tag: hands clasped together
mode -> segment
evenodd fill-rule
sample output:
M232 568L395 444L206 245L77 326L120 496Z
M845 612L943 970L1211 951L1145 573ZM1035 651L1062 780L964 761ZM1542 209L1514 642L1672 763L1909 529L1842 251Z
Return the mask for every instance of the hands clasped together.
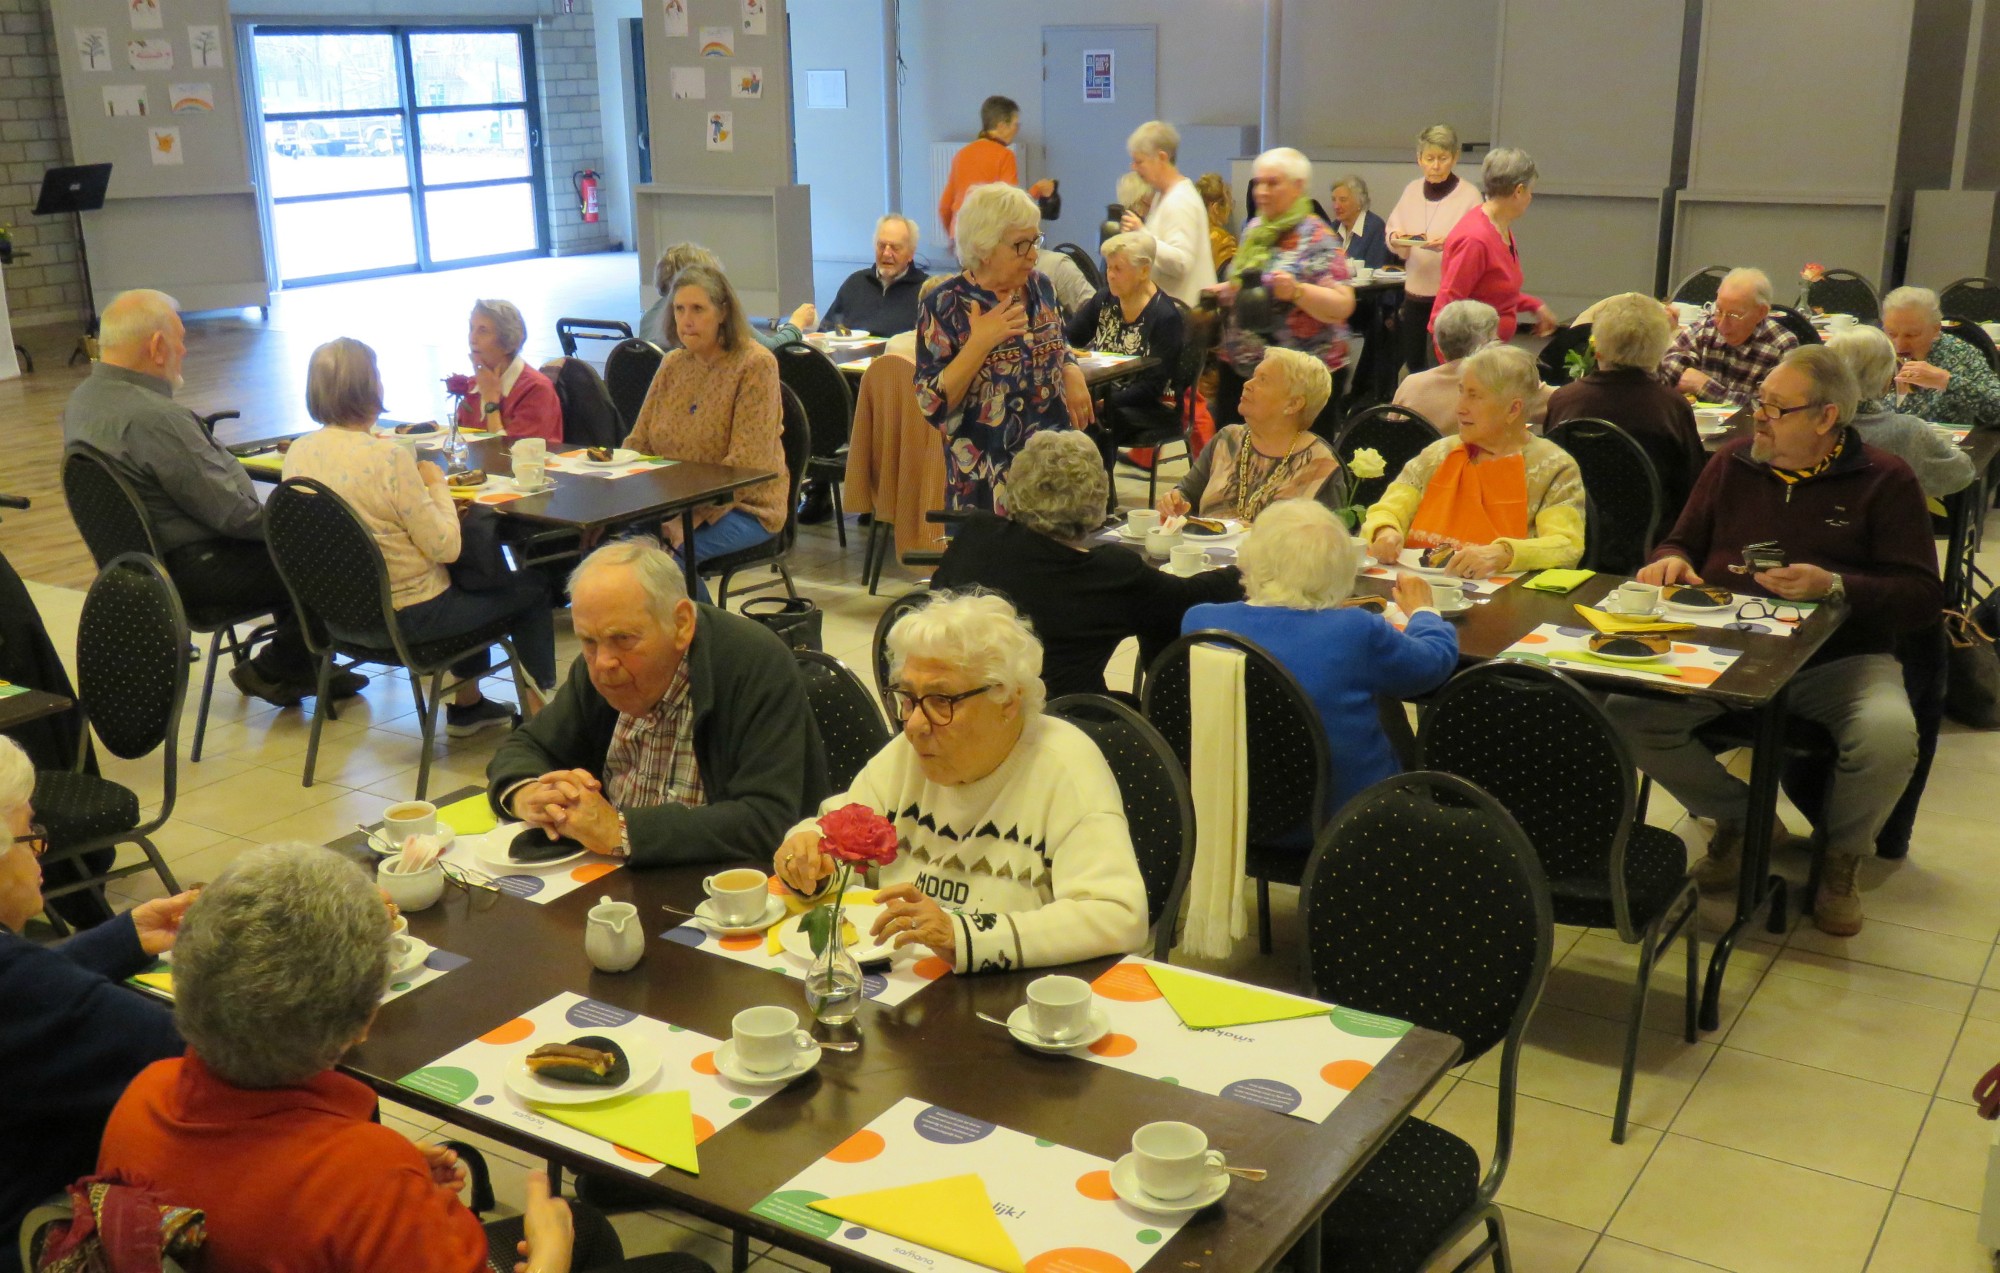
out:
M615 855L623 843L624 834L617 811L604 796L600 781L585 769L550 771L524 786L512 798L513 811L521 820L544 829L552 839L567 835L595 854Z

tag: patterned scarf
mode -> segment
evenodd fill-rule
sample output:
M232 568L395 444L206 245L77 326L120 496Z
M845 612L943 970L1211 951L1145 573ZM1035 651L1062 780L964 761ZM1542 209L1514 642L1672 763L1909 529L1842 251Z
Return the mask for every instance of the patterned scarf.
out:
M1840 458L1847 446L1849 431L1843 427L1838 436L1832 451L1818 462L1806 468L1793 470L1770 465L1771 472L1787 485L1794 485L1824 473Z
M1261 220L1246 232L1232 261L1232 277L1240 277L1245 270L1252 269L1262 270L1273 256L1277 243L1307 216L1312 214L1312 201L1303 196L1288 209L1274 220Z

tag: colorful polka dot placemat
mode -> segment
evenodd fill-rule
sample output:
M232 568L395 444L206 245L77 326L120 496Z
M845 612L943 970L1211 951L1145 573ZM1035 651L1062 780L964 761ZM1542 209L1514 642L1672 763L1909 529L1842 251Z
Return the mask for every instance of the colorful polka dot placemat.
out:
M393 977L381 1001L386 1004L469 963L469 957L432 947L423 964L407 974ZM128 983L171 1002L174 996L173 977L170 959L162 956L148 969L126 979Z
M1176 1232L1187 1217L1143 1212L1118 1199L1110 1184L1111 1161L916 1099L904 1098L751 1208L751 1213L888 1265L937 1273L970 1273L981 1268L1016 1273L1134 1273Z
M1137 957L1128 957L1093 981L1094 1007L1109 1019L1109 1032L1075 1056L1147 1077L1317 1122L1324 1120L1412 1028L1408 1023L1347 1009ZM1175 1007L1175 999L1187 1007L1191 1019L1241 1022L1204 1028L1189 1024Z
M1678 607L1664 608L1663 621L1743 632L1790 636L1797 632L1804 618L1810 616L1818 605L1812 601L1787 602L1776 598L1732 593L1729 605L1711 610L1694 610ZM1756 618L1739 618L1739 612L1745 612L1745 606ZM1783 615L1788 621L1779 620L1776 615Z
M524 822L501 822L482 834L457 834L452 845L439 860L478 873L469 878L490 877L503 893L539 904L548 904L621 868L621 862L592 853L540 867L506 864L505 857L514 837L528 825ZM450 825L473 817L476 811L461 814L459 804L440 811L440 818Z
M773 877L768 885L771 893L785 902L786 917L762 934L724 937L690 920L661 934L663 939L802 981L809 970L809 962L783 948L780 935L788 921L811 906ZM919 946L897 955L887 966L871 965L863 968L862 992L865 999L889 1008L901 1003L952 970L947 962ZM848 904L868 904L874 902L874 890L849 889L843 897Z
M1469 597L1476 598L1487 596L1515 582L1519 576L1515 573L1502 573L1483 579L1460 579L1435 571L1421 568L1421 550L1405 548L1401 553L1398 566L1393 568L1384 565L1365 555L1362 560L1368 563L1360 572L1362 577L1393 581L1397 574L1405 570L1418 574L1429 582L1434 589L1457 586Z
M719 1041L702 1034L566 991L522 1016L498 1024L475 1040L398 1079L400 1086L455 1105L638 1175L651 1176L663 1162L570 1122L615 1134L618 1127L630 1125L631 1137L653 1145L664 1106L678 1103L653 1101L654 1096L685 1092L694 1146L783 1088L738 1086L720 1075L713 1059ZM566 1043L585 1035L608 1037L625 1049L634 1071L653 1066L652 1076L607 1102L566 1107L563 1122L527 1102L508 1082L508 1072L519 1070L526 1055L546 1043ZM691 1150L687 1161L671 1164L695 1173Z
M1584 626L1543 624L1522 637L1496 657L1548 664L1563 670L1583 669L1595 674L1659 683L1665 681L1690 686L1712 684L1741 657L1742 651L1707 645L1684 634L1673 637L1670 653L1648 661L1627 663L1602 657L1589 651L1590 628Z

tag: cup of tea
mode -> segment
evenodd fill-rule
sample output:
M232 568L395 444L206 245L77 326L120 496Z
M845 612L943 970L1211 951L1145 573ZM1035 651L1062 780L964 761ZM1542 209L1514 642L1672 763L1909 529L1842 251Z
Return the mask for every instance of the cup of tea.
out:
M1660 587L1632 580L1622 583L1610 597L1611 608L1614 612L1632 615L1651 615L1659 603Z
M1209 568L1211 564L1207 551L1199 544L1182 542L1173 546L1170 551L1170 566L1177 573L1192 574Z
M437 902L444 889L444 873L435 862L417 872L400 871L400 858L391 857L383 860L377 867L377 884L403 913L420 911Z
M1374 268L1365 266L1352 266L1353 283L1366 285L1372 281L1374 274Z
M1148 509L1133 509L1127 516L1127 525L1130 534L1142 537L1158 527L1162 521L1158 510Z
M810 1034L798 1028L798 1015L790 1009L772 1005L764 1005L743 1010L733 1017L731 1030L736 1058L743 1068L753 1073L766 1074L781 1072L795 1064L799 1056L817 1046Z
M1207 1137L1199 1128L1183 1122L1164 1121L1147 1124L1133 1134L1132 1145L1139 1185L1148 1194L1167 1202L1188 1197L1226 1170L1226 1158L1222 1153L1208 1149Z
M384 811L382 836L391 844L399 846L413 836L434 834L437 826L437 806L427 801L406 801L391 805Z
M732 925L752 924L764 914L769 899L768 878L764 873L753 868L735 868L711 875L703 880L702 885L709 898L711 911L722 923Z
M1181 531L1157 526L1146 533L1145 544L1148 554L1154 558L1163 560L1168 558L1172 550L1181 540Z
M1051 1042L1062 1042L1080 1035L1087 1028L1092 991L1088 983L1079 978L1065 975L1046 975L1030 983L1028 992L1030 1026L1038 1037Z

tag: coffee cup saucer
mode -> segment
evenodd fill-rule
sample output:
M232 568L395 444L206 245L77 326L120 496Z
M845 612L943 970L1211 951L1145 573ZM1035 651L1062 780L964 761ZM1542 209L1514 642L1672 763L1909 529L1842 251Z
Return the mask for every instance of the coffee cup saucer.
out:
M1614 617L1633 620L1645 620L1663 617L1665 612L1661 604L1655 603L1652 607L1641 611L1628 610L1607 605L1604 612Z
M1217 1172L1191 1194L1179 1199L1162 1199L1148 1193L1138 1184L1137 1152L1128 1152L1115 1162L1109 1172L1111 1186L1120 1199L1140 1210L1166 1214L1176 1214L1194 1212L1218 1202L1227 1192L1232 1178L1225 1172Z
M698 926L717 936L738 936L764 932L784 918L786 914L786 905L782 898L772 895L767 898L765 909L761 915L747 924L732 924L717 914L713 899L706 899L694 908L694 918Z
M1075 1038L1058 1042L1046 1039L1035 1031L1031 1024L1031 1006L1023 1002L1007 1017L1007 1027L1017 1041L1037 1051L1052 1054L1069 1054L1088 1047L1104 1037L1110 1031L1110 1020L1107 1013L1093 1006L1090 1011L1086 1028Z
M435 948L417 938L410 937L408 950L400 963L394 963L395 958L392 953L391 980L400 980L413 975L422 969Z
M824 1050L816 1044L795 1054L792 1063L782 1070L766 1073L755 1072L744 1068L738 1058L734 1040L723 1040L713 1053L713 1061L718 1072L725 1078L735 1083L752 1086L770 1086L789 1082L809 1072L818 1065Z

